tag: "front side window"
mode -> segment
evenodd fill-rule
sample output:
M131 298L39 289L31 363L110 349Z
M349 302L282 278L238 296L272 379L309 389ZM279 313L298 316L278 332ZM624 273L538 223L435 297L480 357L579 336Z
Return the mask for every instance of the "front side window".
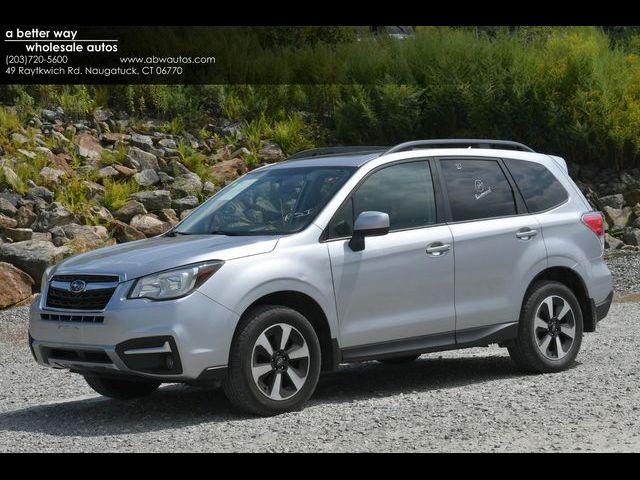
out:
M390 231L428 226L436 223L436 214L435 199L430 168L428 162L420 161L395 165L381 169L368 177L338 211L328 226L328 238L344 238L352 235L354 219L363 211L380 211L388 214L390 218Z
M523 197L529 212L534 213L544 211L559 205L567 200L568 194L562 185L554 175L543 165L525 160L505 159L504 162L512 175Z
M269 168L247 174L223 189L210 199L184 221L176 230L175 234L211 234L244 235L290 234L306 228L331 198L353 173L356 169L349 167L310 167L300 168L291 167L287 168Z
M494 160L444 159L441 163L453 221L464 221L512 215L516 214L516 207L512 188L498 162Z

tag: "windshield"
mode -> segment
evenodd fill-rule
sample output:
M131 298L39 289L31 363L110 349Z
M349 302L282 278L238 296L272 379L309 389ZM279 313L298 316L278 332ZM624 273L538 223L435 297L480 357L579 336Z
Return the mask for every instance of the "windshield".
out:
M211 198L181 223L173 233L178 234L210 234L243 235L285 234L297 232L305 228L353 173L355 169L348 167L311 167L299 168L291 167L259 170L245 175L223 189Z

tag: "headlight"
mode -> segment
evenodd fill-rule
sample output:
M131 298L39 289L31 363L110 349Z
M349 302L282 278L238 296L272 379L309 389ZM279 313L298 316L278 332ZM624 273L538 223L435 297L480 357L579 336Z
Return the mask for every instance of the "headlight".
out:
M161 272L138 279L130 293L128 298L146 298L154 300L166 300L186 296L201 285L217 271L224 263L223 261L211 261L187 266L176 269Z

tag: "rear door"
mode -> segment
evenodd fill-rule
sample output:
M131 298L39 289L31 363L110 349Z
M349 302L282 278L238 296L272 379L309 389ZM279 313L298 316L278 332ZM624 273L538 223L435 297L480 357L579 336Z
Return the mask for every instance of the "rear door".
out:
M500 159L471 157L467 158L440 158L439 165L448 202L449 224L453 235L455 256L455 285L456 333L459 343L462 333L492 325L514 322L518 320L524 292L534 272L540 271L546 264L546 251L538 222L533 215L529 215L517 189Z

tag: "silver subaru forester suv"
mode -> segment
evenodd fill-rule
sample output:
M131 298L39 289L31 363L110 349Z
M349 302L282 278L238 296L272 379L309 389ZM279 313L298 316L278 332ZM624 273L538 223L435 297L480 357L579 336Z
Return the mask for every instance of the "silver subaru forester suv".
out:
M558 157L537 153L520 143L488 140L431 140L404 143L391 148L371 147L325 148L302 152L281 163L258 168L225 187L166 234L74 256L47 270L30 314L29 343L37 363L80 373L99 394L123 400L150 394L162 383L201 383L219 381L232 404L248 412L267 416L300 408L313 393L321 371L334 369L341 363L375 360L390 363L412 362L423 353L495 344L506 347L517 365L528 372L555 372L569 367L579 353L583 332L592 332L607 313L613 298L611 274L603 260L604 218L592 208L569 176L565 161Z

